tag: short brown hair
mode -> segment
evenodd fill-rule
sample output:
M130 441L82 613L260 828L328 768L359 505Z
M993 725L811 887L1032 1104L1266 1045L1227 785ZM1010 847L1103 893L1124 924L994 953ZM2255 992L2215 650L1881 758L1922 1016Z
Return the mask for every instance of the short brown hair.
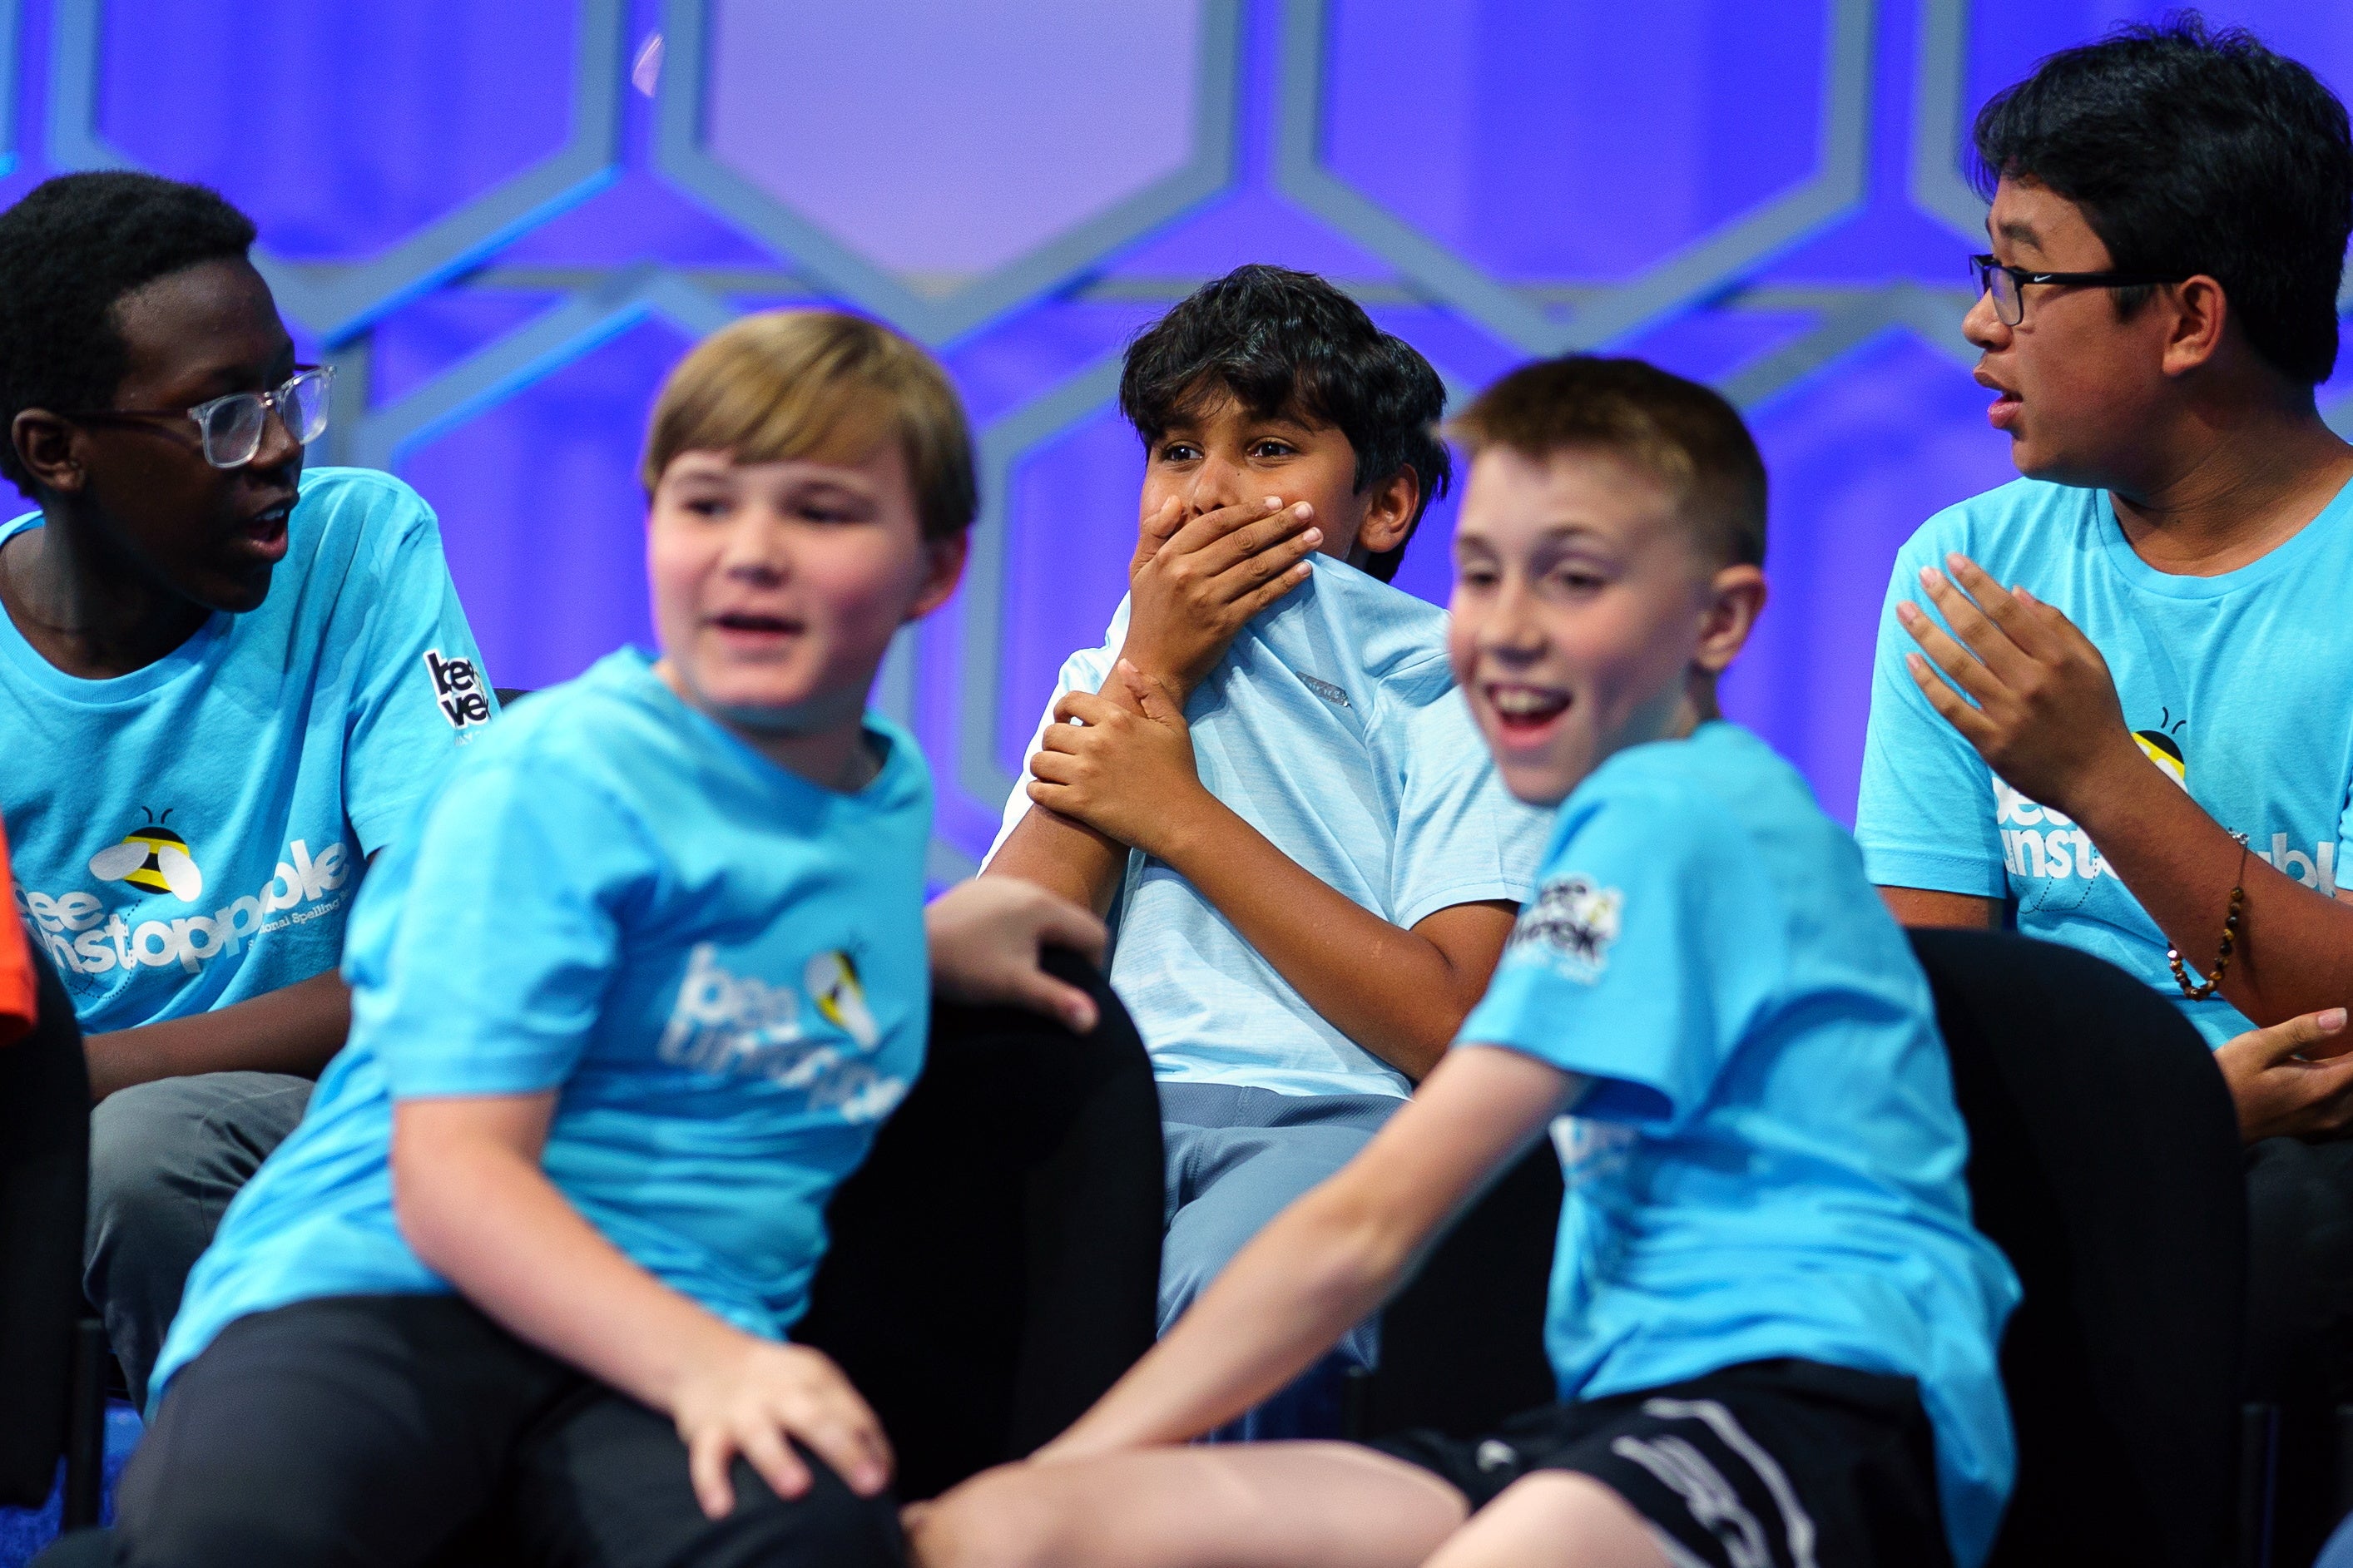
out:
M1761 456L1736 410L1715 391L1637 359L1574 355L1522 365L1493 384L1448 426L1448 433L1473 454L1498 446L1539 461L1562 449L1596 448L1613 453L1653 475L1677 493L1681 511L1705 553L1722 564L1762 565L1766 548L1767 476Z
M724 452L738 464L810 458L855 463L895 436L904 455L923 535L930 540L953 536L970 526L978 506L970 433L960 400L940 365L926 352L884 325L840 312L810 310L770 311L745 317L702 342L666 377L650 418L640 477L649 495L672 460L689 450Z

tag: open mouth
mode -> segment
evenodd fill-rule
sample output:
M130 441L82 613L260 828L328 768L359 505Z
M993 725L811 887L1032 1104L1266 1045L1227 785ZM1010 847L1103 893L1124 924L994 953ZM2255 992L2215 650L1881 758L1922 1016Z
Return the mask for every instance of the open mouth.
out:
M748 611L731 611L711 617L711 625L732 638L762 641L784 638L798 634L805 628L800 622L784 616Z
M1486 687L1485 694L1488 707L1494 715L1500 736L1504 739L1523 742L1542 737L1567 710L1571 701L1568 692L1546 688L1501 684Z
M1979 371L1974 375L1979 384L1995 393L1996 396L1988 412L1989 422L1996 428L2005 428L2021 405L2019 395Z
M284 556L288 543L288 523L294 502L290 499L248 517L238 527L237 535L257 554L272 563Z

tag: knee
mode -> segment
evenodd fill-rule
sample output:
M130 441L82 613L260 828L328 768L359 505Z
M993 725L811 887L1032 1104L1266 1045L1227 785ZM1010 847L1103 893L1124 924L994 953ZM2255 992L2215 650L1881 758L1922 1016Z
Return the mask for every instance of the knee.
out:
M181 1080L166 1079L136 1085L111 1095L93 1109L90 1121L90 1209L93 1239L120 1226L142 1226L175 1200L173 1174L183 1167L190 1134L198 1119Z
M1031 1473L1010 1466L967 1481L935 1502L909 1510L906 1521L908 1560L913 1568L1045 1568L1060 1560L1062 1513L1044 1489L1031 1482Z

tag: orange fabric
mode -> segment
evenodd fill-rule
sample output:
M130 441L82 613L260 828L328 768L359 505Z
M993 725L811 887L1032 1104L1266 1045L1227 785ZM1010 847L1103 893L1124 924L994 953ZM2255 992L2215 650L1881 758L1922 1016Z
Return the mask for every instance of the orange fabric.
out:
M37 1012L35 975L21 921L15 918L0 919L0 1046L10 1043L29 1032ZM9 868L5 826L0 824L0 881L12 887L11 917L14 913L13 880Z

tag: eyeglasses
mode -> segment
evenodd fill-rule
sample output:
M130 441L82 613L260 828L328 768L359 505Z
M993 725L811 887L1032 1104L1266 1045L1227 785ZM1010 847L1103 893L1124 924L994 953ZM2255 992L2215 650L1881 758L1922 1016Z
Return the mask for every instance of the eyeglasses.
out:
M216 468L231 469L250 462L259 450L269 415L274 411L289 433L306 447L327 428L332 366L301 367L295 375L270 393L241 392L218 397L180 412L154 410L106 410L63 415L65 418L82 423L133 423L190 419L198 426L205 459Z
M1989 253L1969 258L1980 294L1991 295L1998 317L2003 324L2015 327L2022 321L2024 308L2022 289L2027 285L2052 285L2067 287L2125 287L2179 283L2189 275L2166 275L2116 271L2084 272L2039 272L2001 265Z

